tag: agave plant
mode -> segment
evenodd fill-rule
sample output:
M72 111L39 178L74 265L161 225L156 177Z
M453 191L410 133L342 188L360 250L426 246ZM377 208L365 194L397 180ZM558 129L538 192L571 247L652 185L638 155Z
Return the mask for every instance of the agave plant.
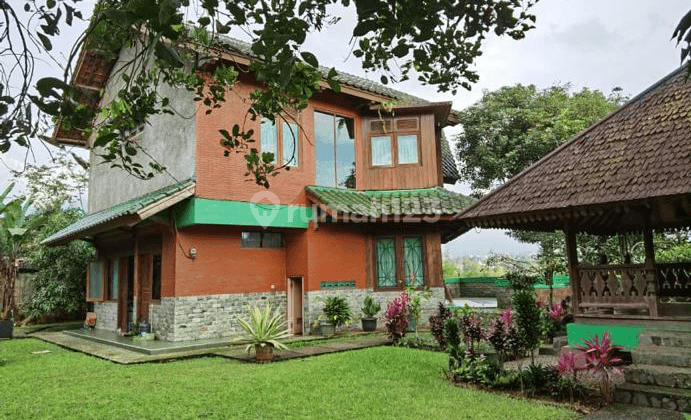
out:
M284 349L288 348L280 341L291 336L290 330L285 329L285 322L282 314L273 310L271 304L262 306L252 307L246 307L249 316L249 320L238 318L237 320L245 334L243 340L248 343L246 349L248 354L254 346L257 351L267 347L271 348Z

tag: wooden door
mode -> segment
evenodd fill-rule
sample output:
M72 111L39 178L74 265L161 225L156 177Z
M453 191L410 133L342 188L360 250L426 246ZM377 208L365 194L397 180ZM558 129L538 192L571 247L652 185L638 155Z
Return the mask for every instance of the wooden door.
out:
M118 315L118 328L125 333L127 331L128 313L128 297L130 280L129 278L131 274L129 271L128 257L120 258L119 265L120 274L119 272Z
M288 327L293 334L303 334L303 311L304 305L303 303L304 289L303 279L300 277L293 277L288 279L287 296L287 315Z

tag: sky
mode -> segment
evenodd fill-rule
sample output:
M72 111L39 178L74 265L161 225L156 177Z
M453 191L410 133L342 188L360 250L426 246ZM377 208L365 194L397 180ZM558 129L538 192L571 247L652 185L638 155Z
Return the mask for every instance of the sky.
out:
M431 101L453 101L453 108L460 111L481 99L483 90L494 90L506 85L531 84L543 88L559 83L571 83L575 91L585 87L608 93L615 87L621 87L625 95L634 96L679 66L680 49L670 37L679 20L690 8L687 0L540 0L532 10L537 17L536 28L528 32L525 39L518 41L496 37L488 39L476 64L480 79L469 91L462 90L455 95L437 92L433 87L423 86L413 80L391 86ZM342 21L319 34L309 36L303 49L313 52L319 58L320 64L379 81L379 74L367 74L361 68L357 59L349 54L350 34L355 21L354 11L336 9ZM456 256L496 253L528 254L535 251L535 247L513 241L500 230L473 230L444 245L444 253ZM6 167L21 168L24 160L23 149L16 147L1 158L0 180L7 180L9 175ZM38 62L37 77L55 75L56 67L46 62ZM64 28L60 38L65 41L75 39L82 27L78 23L75 28ZM49 158L42 146L33 149L39 164ZM72 42L54 42L58 54L65 54ZM469 191L465 185L445 187L462 193ZM446 128L447 138L451 138L460 128ZM85 11L93 1L80 2L80 8ZM247 40L245 33L236 31L230 34Z

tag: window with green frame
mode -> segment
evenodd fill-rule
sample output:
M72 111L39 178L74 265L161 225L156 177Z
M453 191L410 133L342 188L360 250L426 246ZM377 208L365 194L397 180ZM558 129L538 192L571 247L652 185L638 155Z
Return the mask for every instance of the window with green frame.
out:
M399 286L398 279L403 277L405 286L418 287L425 286L424 251L422 236L399 236L394 237L377 238L375 250L376 254L376 279L377 287L382 288L395 288ZM401 258L401 268L397 263L397 258ZM402 269L402 273L398 270Z
M377 240L376 250L377 254L377 287L397 287L396 274L396 255L395 238L381 238Z

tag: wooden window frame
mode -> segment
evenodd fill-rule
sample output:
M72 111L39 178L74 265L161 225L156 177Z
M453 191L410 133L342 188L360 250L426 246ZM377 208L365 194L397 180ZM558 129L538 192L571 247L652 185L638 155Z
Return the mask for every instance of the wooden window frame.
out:
M374 289L380 291L387 291L404 290L409 286L406 286L405 271L404 240L407 238L419 238L421 243L422 267L423 282L421 286L415 287L416 290L421 290L429 285L427 265L427 259L425 239L425 234L397 234L395 235L380 235L374 237L374 246L372 247L374 266ZM377 241L381 239L394 239L395 254L396 262L396 286L390 287L384 287L380 286L378 281L379 277L378 272L379 267L378 260L378 252Z
M408 119L406 118L391 118L383 119L384 122L390 122L391 130L385 130L381 131L371 130L371 124L373 120L368 120L368 131L366 148L369 162L368 169L381 169L401 167L422 167L422 162L421 125L420 116L415 116L417 123L417 130L404 129L399 131L396 124L399 119ZM372 137L386 136L391 137L391 147L392 161L391 165L373 165L372 142ZM417 143L417 162L413 163L399 163L398 152L398 136L415 135Z
M107 285L108 267L107 260L101 258L91 261L88 266L87 272L86 297L86 302L102 302L106 300L107 292ZM101 295L98 297L91 297L91 274L92 270L91 265L95 263L101 264Z
M274 164L277 166L283 167L284 163L283 160L283 129L284 125L295 124L297 129L297 135L295 149L297 156L297 165L286 165L292 170L302 170L304 158L302 147L301 134L301 126L299 116L292 120L286 117L286 121L279 117L274 119L274 126L276 130L276 139L277 143L276 148L276 154L274 157ZM261 126L263 119L260 122L259 137L260 135L259 144L259 154L264 153L261 149Z
M359 144L361 137L358 133L362 129L361 124L361 119L359 115L355 113L344 112L344 110L336 107L333 108L323 105L312 108L312 132L314 143L314 153L315 179L317 172L316 139L315 118L315 114L318 113L330 115L337 119L339 117L353 120L353 140L356 180L355 188L345 187L346 190L357 190L357 177L360 157ZM337 161L336 151L337 147L335 143L336 140L334 136L334 162ZM336 184L333 188L343 188L338 186L338 179L336 179ZM338 174L336 171L334 174L337 178Z

